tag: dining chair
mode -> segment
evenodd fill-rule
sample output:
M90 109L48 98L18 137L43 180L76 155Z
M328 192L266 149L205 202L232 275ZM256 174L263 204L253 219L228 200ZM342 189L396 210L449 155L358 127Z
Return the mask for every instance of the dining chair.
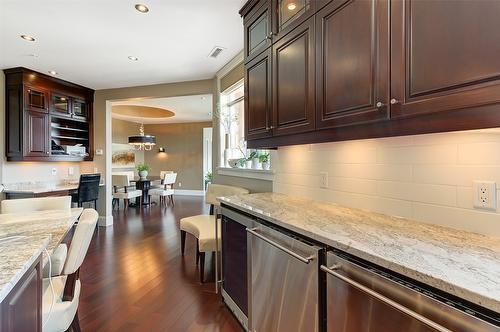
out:
M216 252L220 245L221 234L220 223L217 223L217 237L215 231L216 217L213 206L220 206L220 203L217 199L217 197L237 195L240 194L249 194L248 190L243 188L231 186L215 184L209 184L205 196L205 203L211 204L210 215L199 215L183 218L180 221L181 247L181 253L184 257L186 233L193 235L197 239L196 260L196 265L200 264L200 282L204 283L204 274L205 252Z
M85 202L94 202L94 209L96 209L97 200L99 196L100 173L96 174L83 174L80 176L79 185L77 192L71 195L72 199L72 203L77 203L78 207L82 207Z
M166 208L169 200L174 207L174 201L173 197L174 193L173 185L176 183L177 173L165 173L163 175L162 186L159 188L154 188L149 190L148 194L151 196L159 196L159 202L161 207L162 203Z
M166 174L170 174L175 172L171 170L166 170L164 171L160 171L160 180L157 180L152 183L151 189L162 188L163 182L164 179Z
M129 200L135 198L142 196L142 190L128 188L130 187L130 180L128 175L120 175L112 174L113 197L113 208L116 202L119 210L119 200L122 199L124 200L124 206L125 212L129 205ZM141 207L142 205L142 200L139 200Z
M79 271L88 250L98 219L98 214L96 210L92 209L85 209L80 218L68 251L67 259L64 267L62 275L43 279L42 314L42 331L47 332L55 332L66 331L72 328L73 331L80 331L78 315L78 310L79 298L81 290L81 283L79 279Z
M71 196L62 196L60 197L52 197L30 198L21 199L3 200L1 203L1 208L2 214L7 213L26 213L49 210L71 211ZM63 267L67 254L67 245L61 242L53 252L50 258L52 268L51 273L52 276L61 275ZM48 261L43 268L43 277L49 277Z

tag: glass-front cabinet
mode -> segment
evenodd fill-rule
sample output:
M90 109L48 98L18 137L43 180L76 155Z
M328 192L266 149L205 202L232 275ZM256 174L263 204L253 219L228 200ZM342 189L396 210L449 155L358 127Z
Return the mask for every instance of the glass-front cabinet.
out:
M50 110L52 114L54 114L71 117L71 114L70 97L67 96L62 94L56 93L52 93L51 96L51 106Z
M72 113L74 118L81 119L86 119L88 116L88 108L87 104L84 100L78 99L74 99L72 103Z
M313 14L315 9L319 4L325 2L322 0L273 0L273 6L275 9L276 17L274 21L274 41L278 40Z
M45 90L40 88L36 88L29 86L25 86L24 90L25 92L25 103L27 108L33 110L47 112L48 106L48 92Z
M254 58L269 47L271 46L272 42L272 12L270 2L265 2L262 6L260 2L244 20L245 34L244 48L245 52L245 58L247 62Z

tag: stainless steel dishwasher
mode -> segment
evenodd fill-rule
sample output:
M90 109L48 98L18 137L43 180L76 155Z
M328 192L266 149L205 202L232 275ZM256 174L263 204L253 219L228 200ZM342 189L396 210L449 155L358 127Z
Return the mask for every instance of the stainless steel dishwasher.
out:
M326 272L327 278L327 331L334 332L402 332L425 332L430 331L451 332L480 332L499 331L500 314L477 308L473 306L443 293L437 292L411 281L405 280L394 274L383 271L362 261L340 253L329 253L327 255L327 266L322 265L321 270Z
M259 225L254 228L247 230L247 246L250 253L248 257L249 311L249 331L256 332L282 332L304 331L313 332L319 330L318 275L320 252L322 248L263 225Z

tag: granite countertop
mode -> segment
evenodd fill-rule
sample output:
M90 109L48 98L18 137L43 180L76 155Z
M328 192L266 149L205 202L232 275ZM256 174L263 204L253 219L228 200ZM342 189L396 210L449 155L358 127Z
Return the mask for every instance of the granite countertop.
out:
M446 292L500 313L500 238L472 233L353 208L349 208L334 204L322 203L275 193L261 193L218 198L222 203L331 246Z
M75 208L68 211L52 210L27 213L5 214L0 214L0 303L5 298L27 270L46 248L50 253L59 245L82 212L83 208Z

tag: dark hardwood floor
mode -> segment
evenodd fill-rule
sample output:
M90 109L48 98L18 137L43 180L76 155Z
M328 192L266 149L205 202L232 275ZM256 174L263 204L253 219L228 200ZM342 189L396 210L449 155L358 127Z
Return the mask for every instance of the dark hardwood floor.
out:
M186 250L184 258L180 253L179 219L183 217L208 212L208 206L204 205L201 197L177 196L175 207L164 210L157 206L140 209L130 208L125 215L122 204L119 212L114 212L114 227L99 228L99 232L95 234L80 273L82 288L79 309L80 323L83 331L243 331L239 324L222 302L219 295L215 294L213 279L213 266L210 255L207 256L206 269L206 284L200 284L198 270L195 264L195 239L188 235L186 242Z

